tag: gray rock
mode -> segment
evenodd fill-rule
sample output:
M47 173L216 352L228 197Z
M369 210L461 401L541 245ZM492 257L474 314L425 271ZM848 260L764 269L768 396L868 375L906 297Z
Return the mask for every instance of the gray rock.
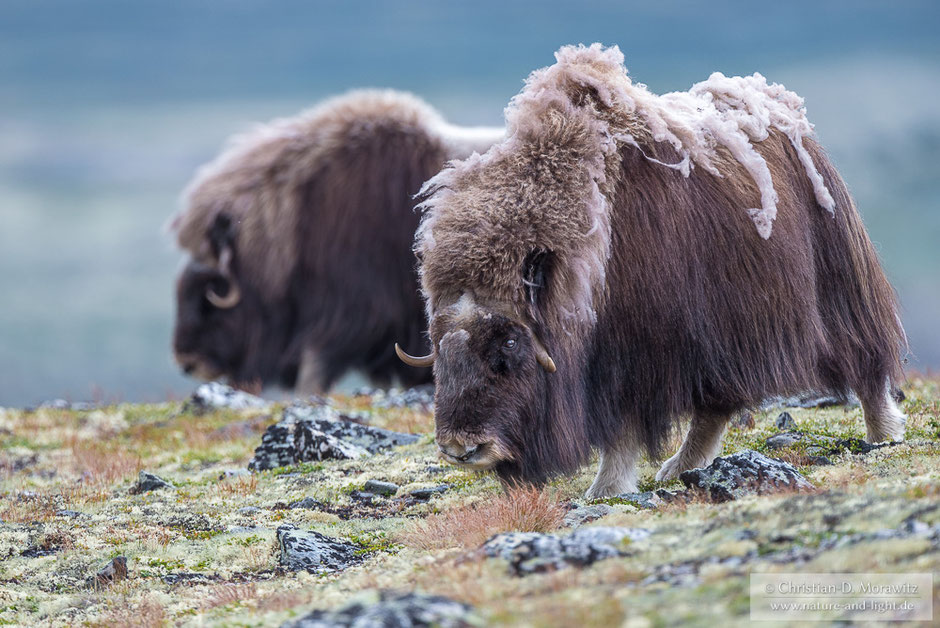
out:
M306 497L300 500L292 502L287 507L291 509L295 509L299 508L302 509L321 510L325 508L321 501L316 500L311 497Z
M481 619L475 616L471 607L441 596L433 596L416 593L401 593L377 590L358 595L341 608L332 611L316 610L297 620L283 624L281 628L441 628L465 628L482 625Z
M336 409L325 403L297 403L285 408L281 421L269 427L262 437L262 441L249 465L251 470L265 470L301 462L331 459L353 459L378 452L391 447L416 442L420 436L390 431L346 420Z
M511 533L496 535L486 542L481 549L486 556L501 558L509 562L510 573L521 576L532 573L557 570L569 566L587 566L599 560L622 555L627 544L647 538L650 534L648 530L613 527L587 527L578 529L566 536L538 533Z
M55 513L55 516L63 517L76 518L85 518L90 516L85 513L80 512L72 510L60 510Z
M846 396L841 396L811 391L799 395L787 397L774 397L765 401L760 408L765 410L777 407L816 408L822 408L841 405L852 406L859 406L859 399L853 394Z
M365 482L363 489L368 492L379 495L386 496L394 496L400 488L396 483L374 480L369 480Z
M767 438L765 442L766 446L771 449L780 449L792 446L803 440L804 436L802 433L794 432L788 432L784 433L776 434Z
M140 471L137 482L130 489L130 494L139 494L155 490L174 487L171 483L156 475L145 471Z
M615 499L626 501L639 508L648 509L657 509L665 503L671 503L680 497L679 494L663 489L658 489L654 491L627 493L616 495Z
M785 491L815 491L814 487L791 465L783 461L767 457L753 450L745 450L726 457L716 458L707 468L689 470L680 474L680 479L690 490L704 492L711 501L722 502L736 499L749 494L768 494Z
M596 504L576 508L568 512L564 518L564 526L576 528L588 522L594 521L614 512L613 508L606 504Z
M388 390L363 388L353 392L358 396L370 396L371 404L374 408L408 408L417 410L426 411L433 407L434 399L434 385L426 385L404 390L393 388Z
M280 565L292 571L305 570L311 573L329 573L343 570L362 561L361 556L357 553L360 548L356 545L326 536L317 532L300 530L289 524L277 527L277 537L280 548Z
M776 419L775 424L778 429L786 431L794 431L798 427L796 422L788 412L781 412Z
M429 501L433 495L444 493L452 487L448 484L442 484L434 487L416 489L409 493L410 496L419 501Z
M211 382L199 386L184 404L183 410L198 414L218 409L228 409L239 410L268 408L269 403L261 398L239 390L218 382Z
M238 514L245 515L253 515L260 512L260 508L253 506L249 506L238 509Z

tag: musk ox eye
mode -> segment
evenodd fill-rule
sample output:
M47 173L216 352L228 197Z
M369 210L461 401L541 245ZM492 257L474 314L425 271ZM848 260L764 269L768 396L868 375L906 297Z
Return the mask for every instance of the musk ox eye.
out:
M514 350L517 345L517 341L513 338L508 338L503 342L503 347L508 350Z

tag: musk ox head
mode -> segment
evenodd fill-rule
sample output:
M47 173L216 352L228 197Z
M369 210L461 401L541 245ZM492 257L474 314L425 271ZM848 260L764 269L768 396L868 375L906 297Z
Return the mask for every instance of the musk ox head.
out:
M254 299L250 288L241 286L237 278L237 263L234 245L234 228L229 217L224 213L218 215L208 233L208 242L214 263L193 260L189 261L177 280L177 312L173 337L173 348L176 361L186 373L207 380L229 375L234 383L244 387L252 382L238 381L247 353L246 329L250 320L250 304Z
M480 301L467 291L453 302L435 311L430 324L433 353L422 358L409 356L396 347L401 358L413 366L433 365L436 388L435 401L436 438L441 458L451 463L475 470L494 470L505 483L527 482L540 483L555 471L576 464L582 455L583 438L573 438L579 432L564 420L548 423L546 419L556 414L553 410L571 399L559 391L573 392L576 388L563 389L555 364L541 337L546 331L536 320L497 303ZM520 269L519 282L525 281L537 304L537 288L543 280L541 274L548 256L543 253L528 258L526 269Z

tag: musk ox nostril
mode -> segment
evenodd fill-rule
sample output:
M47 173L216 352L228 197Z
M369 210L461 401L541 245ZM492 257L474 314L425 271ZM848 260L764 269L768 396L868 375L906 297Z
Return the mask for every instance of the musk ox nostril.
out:
M450 458L462 462L466 462L470 460L481 451L482 445L465 446L455 439L443 443L439 443L439 449L441 453Z

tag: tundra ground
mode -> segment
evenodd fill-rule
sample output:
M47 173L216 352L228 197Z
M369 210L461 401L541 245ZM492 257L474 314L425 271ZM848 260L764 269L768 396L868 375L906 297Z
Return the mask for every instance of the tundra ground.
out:
M627 499L605 500L614 512L588 524L649 529L649 538L631 543L622 557L522 577L511 575L502 559L486 559L475 549L494 533L512 530L558 531L572 504L582 505L594 468L554 481L543 491L521 491L507 498L492 475L465 472L438 461L432 437L433 417L422 410L371 408L369 397L335 397L337 407L365 411L375 426L429 435L413 444L361 459L307 463L255 473L243 473L265 428L276 420L281 408L192 414L179 403L112 406L87 410L0 410L0 625L132 626L193 625L276 626L316 609L336 608L358 592L375 588L436 593L472 605L484 625L571 626L666 626L685 621L700 625L745 624L749 615L748 574L752 572L930 572L940 581L940 552L934 539L903 530L940 525L940 380L912 377L902 408L908 416L907 442L864 453L848 448L822 464L808 451L812 438L778 451L766 448L781 409L756 412L751 421L738 421L725 436L723 454L750 448L790 461L818 488L816 493L755 496L715 505L698 499L644 510ZM363 561L341 572L317 575L281 568L275 530L286 522L358 545ZM865 438L860 408L832 407L788 410L799 430L814 437ZM108 585L95 584L97 570L117 555L127 557L128 578ZM361 501L355 495L370 478L398 484L398 495ZM173 487L136 494L129 491L142 469L172 481ZM450 488L425 502L402 499L410 490L447 484ZM644 461L640 470L641 490L664 487L653 480L659 463ZM317 501L317 508L289 508L306 497ZM934 595L934 617L940 617L940 603Z

